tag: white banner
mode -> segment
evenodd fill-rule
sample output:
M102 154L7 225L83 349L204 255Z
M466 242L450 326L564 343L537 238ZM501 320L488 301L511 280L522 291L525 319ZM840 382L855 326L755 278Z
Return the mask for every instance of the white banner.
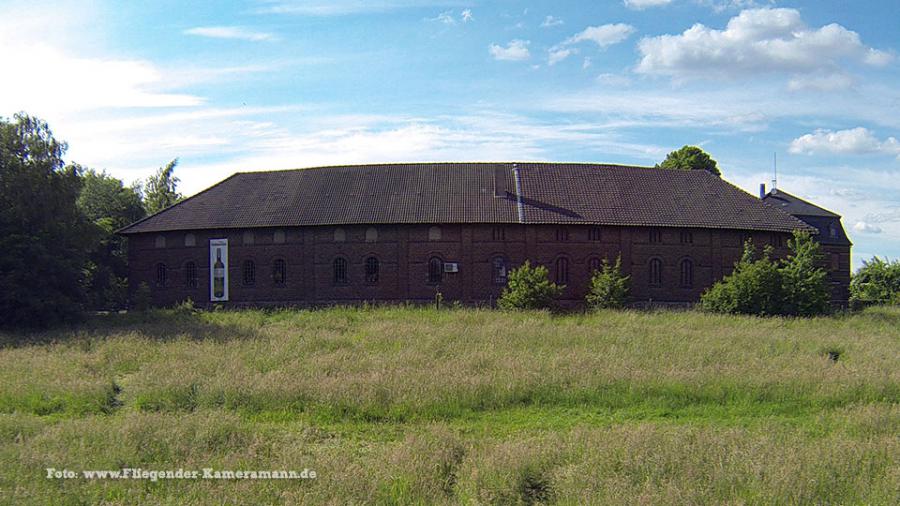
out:
M210 301L216 302L221 301L228 301L229 296L228 271L228 239L210 239Z

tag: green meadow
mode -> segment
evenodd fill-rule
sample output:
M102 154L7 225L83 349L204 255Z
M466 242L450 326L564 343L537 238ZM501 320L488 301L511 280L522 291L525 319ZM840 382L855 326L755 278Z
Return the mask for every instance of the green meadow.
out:
M812 319L753 318L686 312L605 311L583 314L399 307L195 312L181 309L94 317L75 327L33 334L0 333L0 501L6 504L694 504L900 504L900 308L875 307L859 313ZM152 470L315 470L315 480L84 479L82 470L116 470L124 468ZM75 470L77 478L48 478L46 468Z

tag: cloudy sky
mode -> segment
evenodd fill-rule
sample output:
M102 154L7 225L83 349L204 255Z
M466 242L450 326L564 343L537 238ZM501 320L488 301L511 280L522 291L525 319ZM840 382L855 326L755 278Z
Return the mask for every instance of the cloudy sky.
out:
M875 254L900 258L900 43L896 1L642 0L581 1L351 0L249 0L241 2L48 2L0 2L0 116L22 111L47 119L56 136L69 142L67 159L108 172L130 183L177 156L183 192L192 194L237 171L303 167L335 163L452 160L539 160L653 164L683 144L698 144L716 157L727 179L751 192L772 178L773 155L777 154L779 187L839 212L854 242L855 265Z

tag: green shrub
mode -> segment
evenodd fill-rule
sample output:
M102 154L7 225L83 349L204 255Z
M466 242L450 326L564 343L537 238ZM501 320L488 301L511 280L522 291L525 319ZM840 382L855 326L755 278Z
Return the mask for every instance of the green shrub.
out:
M621 308L625 306L629 290L629 276L623 275L621 268L621 256L618 256L614 264L610 264L607 260L603 258L601 269L592 273L590 289L586 297L586 301L589 307L597 309L606 308Z
M863 265L853 276L850 284L851 302L855 305L886 304L900 305L900 260L886 261L876 256L868 261L863 261Z
M830 297L826 280L826 271L820 266L823 258L819 244L813 240L807 232L795 232L793 239L787 242L792 253L780 263L779 271L781 278L783 301L781 314L797 316L813 316L827 313L830 308Z
M735 265L734 271L706 291L701 297L701 307L712 312L739 314L771 315L779 314L782 303L781 283L777 265L771 258L771 248L766 248L761 258L756 259L756 252L751 240L745 242L743 256Z
M757 259L755 250L750 240L745 243L742 257L731 274L709 288L701 297L701 308L714 312L738 314L811 316L828 313L829 309L829 297L825 270L818 266L821 262L820 246L806 232L795 232L793 239L788 242L791 253L786 259L774 262L771 258L772 247L765 247L761 258Z
M197 309L195 304L192 298L188 297L180 303L173 308L175 313L181 315L192 315L196 313Z
M523 265L510 271L507 284L498 300L498 306L503 309L549 309L555 305L555 299L559 297L564 289L564 285L558 285L548 280L548 269L543 266L532 267L527 260Z

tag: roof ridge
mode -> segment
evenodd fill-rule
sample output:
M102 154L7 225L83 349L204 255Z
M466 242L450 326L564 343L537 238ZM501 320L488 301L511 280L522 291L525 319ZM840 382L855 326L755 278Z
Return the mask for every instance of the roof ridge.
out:
M427 166L450 165L506 165L511 166L515 164L522 165L531 165L554 166L571 165L610 168L637 169L651 169L666 170L651 166L602 163L594 162L561 162L539 161L442 161L438 162L384 162L361 164L343 164L325 165L284 169L273 169L242 171L236 171L233 175L259 174L293 172L311 170L346 168L358 168L404 166ZM692 171L679 171L683 172L694 172Z

